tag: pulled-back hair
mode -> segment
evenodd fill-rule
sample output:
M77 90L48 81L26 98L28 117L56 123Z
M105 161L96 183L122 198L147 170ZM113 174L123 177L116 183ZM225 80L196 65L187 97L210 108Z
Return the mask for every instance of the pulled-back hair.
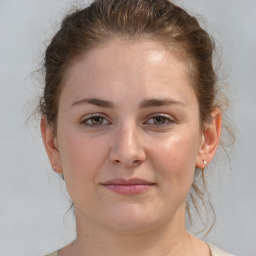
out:
M215 48L214 41L210 35L202 28L196 18L190 15L184 10L167 0L95 0L91 5L84 9L75 11L65 17L59 30L54 36L46 50L44 63L45 81L44 92L40 100L40 111L41 115L45 116L48 122L56 133L59 98L63 87L63 82L67 70L73 61L82 53L88 51L113 38L120 38L126 40L151 40L159 42L174 52L180 60L186 64L191 83L198 101L200 116L201 127L211 120L211 113L215 108L223 109L223 104L218 96L218 92L217 77L213 67L213 53ZM207 192L205 185L203 171L196 169L195 178L187 204L187 212L190 217L190 207L191 203L199 213L198 205L205 205L205 196ZM203 186L198 185L198 175L202 174Z

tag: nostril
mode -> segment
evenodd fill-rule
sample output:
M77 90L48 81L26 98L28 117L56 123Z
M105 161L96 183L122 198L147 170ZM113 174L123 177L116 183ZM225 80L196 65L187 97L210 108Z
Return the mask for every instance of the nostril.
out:
M114 159L111 161L115 164L118 164L125 167L133 167L141 165L145 160L141 160L137 159L137 160L128 159L124 159L120 160L118 159Z
M134 164L140 164L145 161L144 159L142 160L136 160L135 159Z

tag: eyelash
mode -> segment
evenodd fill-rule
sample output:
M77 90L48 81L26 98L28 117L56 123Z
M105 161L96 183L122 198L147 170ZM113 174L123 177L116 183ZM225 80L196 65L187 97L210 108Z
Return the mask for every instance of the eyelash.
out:
M159 128L171 125L173 122L174 124L174 120L173 120L168 116L161 114L155 114L152 116L145 122L144 123L148 124L153 127L161 127ZM153 123L149 124L149 121L152 120L157 119L155 118L160 118L164 120L164 123L160 124L155 124Z
M98 127L104 125L110 124L110 123L105 117L100 114L94 114L86 118L81 121L81 124L86 126L89 127ZM94 119L97 119L95 118L100 118L104 121L100 124L89 124L86 122L91 121ZM103 123L106 121L107 121L107 123Z
M152 127L164 127L172 124L173 122L174 124L174 120L162 114L154 114L153 116L149 116L151 117L145 122L142 123L147 125L147 124ZM81 124L85 126L95 128L99 127L103 125L107 125L111 124L103 115L99 114L95 114L86 118L81 121ZM154 123L154 118L156 121L156 118L160 118L165 122L161 124L149 123L150 120L153 120ZM92 122L93 118L94 120L98 118L99 118L103 121L99 124L93 124ZM91 124L87 123L91 120Z

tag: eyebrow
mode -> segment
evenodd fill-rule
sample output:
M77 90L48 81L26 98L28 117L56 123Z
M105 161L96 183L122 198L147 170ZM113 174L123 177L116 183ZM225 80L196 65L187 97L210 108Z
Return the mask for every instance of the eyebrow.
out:
M161 106L170 105L175 104L173 105L178 105L185 106L185 103L171 99L165 98L163 99L147 99L142 101L139 106L143 109L146 108ZM74 106L86 104L90 104L95 105L102 108L109 108L114 109L115 107L114 103L110 101L96 98L85 98L75 102L70 106Z
M174 104L175 105L180 105L185 106L185 104L183 102L174 100L172 99L168 99L168 98L166 99L148 99L141 102L140 107L141 108L145 108L161 106L170 105Z
M105 100L94 98L86 98L81 100L80 100L73 103L72 106L74 106L84 104L91 104L104 108L112 108L112 109L114 108L114 104L112 102Z

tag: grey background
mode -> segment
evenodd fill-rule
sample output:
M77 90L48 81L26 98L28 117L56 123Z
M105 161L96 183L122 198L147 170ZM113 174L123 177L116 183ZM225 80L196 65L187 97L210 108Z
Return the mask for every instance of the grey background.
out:
M32 107L29 103L40 83L36 73L32 73L40 63L45 44L51 36L62 16L70 6L70 1L48 0L0 0L0 153L0 256L36 256L43 255L61 247L72 240L75 236L74 223L71 212L66 214L69 204L65 186L52 171L43 148L39 131L38 122L25 123L26 118ZM232 172L229 172L227 164L217 167L221 182L214 180L212 193L217 217L216 225L206 240L211 242L222 248L241 256L256 256L256 170L254 161L256 157L256 55L256 19L255 15L256 5L256 0L185 0L176 2L195 14L200 14L205 18L207 27L215 36L222 47L221 49L225 73L228 77L229 89L228 93L233 103L231 115L237 128L237 136L233 155L231 156Z

